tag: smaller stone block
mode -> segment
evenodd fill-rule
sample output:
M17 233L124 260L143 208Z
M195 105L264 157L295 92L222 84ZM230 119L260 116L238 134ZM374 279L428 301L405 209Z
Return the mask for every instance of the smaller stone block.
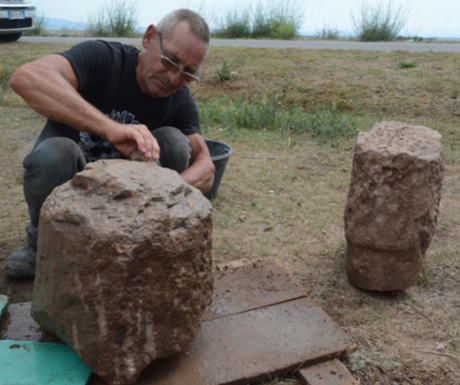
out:
M346 208L344 213L345 235L347 241L346 264L348 280L354 286L365 290L386 291L396 291L405 290L416 283L423 266L424 255L430 244L436 230L444 168L444 159L440 134L430 128L418 126L411 126L397 122L383 122L375 125L371 131L358 134L353 163L352 175Z
M297 373L297 375L304 385L358 385L360 384L359 380L356 380L347 369L339 360L335 359L315 365L303 368Z

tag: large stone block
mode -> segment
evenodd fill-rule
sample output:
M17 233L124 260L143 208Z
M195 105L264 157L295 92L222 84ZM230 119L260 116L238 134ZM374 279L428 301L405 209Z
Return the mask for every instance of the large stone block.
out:
M154 163L119 160L104 160L90 164L70 181L55 189L45 202L41 211L37 257L37 268L32 305L32 315L38 323L58 336L78 354L84 363L110 384L133 384L142 370L156 358L169 356L181 350L196 336L202 314L212 298L212 205L199 191L185 183L176 172L158 167Z
M406 125L398 122L383 122L375 125L370 132L361 132L358 136L355 150L350 188L344 216L347 245L346 258L346 267L349 282L356 287L369 290L384 291L392 291L405 290L416 283L423 266L423 258L435 232L437 221L444 167L444 160L440 134L426 127Z

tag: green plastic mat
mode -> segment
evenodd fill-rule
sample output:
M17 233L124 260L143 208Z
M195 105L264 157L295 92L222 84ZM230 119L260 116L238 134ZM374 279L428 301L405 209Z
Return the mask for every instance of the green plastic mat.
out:
M0 385L85 385L90 377L91 371L70 348L63 344L49 343L44 343L29 341L0 340L0 360L2 369L0 371Z

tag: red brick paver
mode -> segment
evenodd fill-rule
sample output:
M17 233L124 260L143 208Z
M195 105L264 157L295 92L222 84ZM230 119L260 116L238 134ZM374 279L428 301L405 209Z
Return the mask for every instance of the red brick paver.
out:
M359 381L355 379L343 364L339 360L335 359L315 365L301 369L298 373L298 378L306 385L359 385Z

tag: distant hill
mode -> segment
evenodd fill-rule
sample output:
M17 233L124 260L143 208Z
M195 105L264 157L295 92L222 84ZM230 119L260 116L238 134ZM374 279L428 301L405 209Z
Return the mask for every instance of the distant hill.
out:
M76 30L78 31L87 29L87 25L85 23L72 21L68 20L53 18L49 18L45 17L44 20L44 25L45 29L50 30L62 30L60 29Z
M85 31L88 27L86 23L81 22L77 22L63 19L53 18L44 17L44 28L47 30L61 30L63 29L73 31ZM140 32L144 32L146 29L146 27L136 27L136 31Z

